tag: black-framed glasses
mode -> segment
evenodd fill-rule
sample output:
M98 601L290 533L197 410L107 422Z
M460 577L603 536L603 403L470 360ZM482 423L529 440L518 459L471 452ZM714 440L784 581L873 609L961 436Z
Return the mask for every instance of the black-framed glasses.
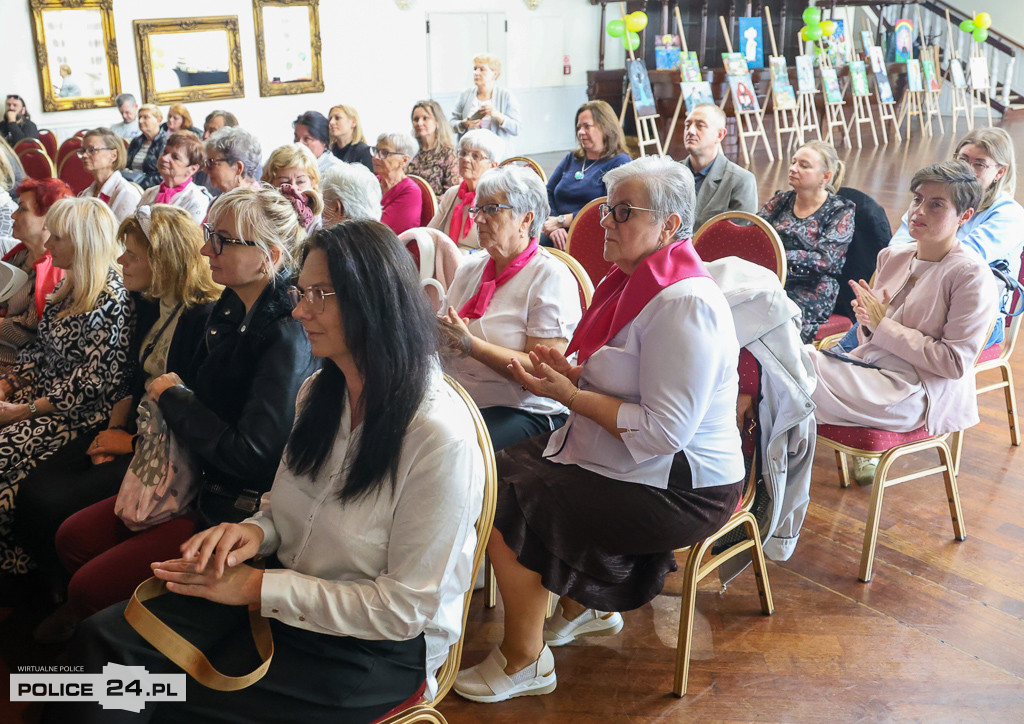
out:
M983 173L990 168L995 168L1000 166L1000 164L989 164L986 162L979 160L972 161L969 157L962 155L957 156L957 160L966 163L973 168L976 173Z
M222 253L224 245L253 246L257 245L255 241L250 241L242 239L228 237L214 230L208 222L202 225L205 241L210 244L213 255L218 256Z
M318 287L313 287L303 290L296 286L290 286L286 291L293 309L297 307L303 300L313 310L317 313L323 313L325 310L325 298L329 296L335 296L337 292L327 292Z
M488 216L493 216L503 209L513 209L511 205L496 203L491 203L480 206L470 207L469 214L474 217L481 214Z
M602 219L611 214L616 223L624 223L629 219L632 212L636 210L645 211L656 214L661 213L657 210L641 207L633 206L627 202L621 202L613 206L609 206L606 202L599 205L599 212Z
M77 151L76 150L76 155L80 158L93 155L101 151L108 150L116 150L108 147L95 147L93 148L83 148Z
M393 151L381 148L377 146L371 146L369 149L371 154L381 159L385 159L389 156L394 155L406 155L400 151Z
M224 163L226 164L230 162L225 158L209 158L205 160L203 165L207 169L211 169L219 163Z

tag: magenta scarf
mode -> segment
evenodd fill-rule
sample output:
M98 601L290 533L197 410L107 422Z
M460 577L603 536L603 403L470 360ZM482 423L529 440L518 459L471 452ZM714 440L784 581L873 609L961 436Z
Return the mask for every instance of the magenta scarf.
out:
M630 276L615 265L595 290L591 305L584 314L566 351L566 356L577 351L577 364L583 364L593 353L606 344L629 322L635 318L657 293L680 280L693 277L711 278L689 239L684 239L659 250L645 258Z
M493 296L498 288L507 282L519 272L538 252L539 246L537 238L532 238L526 249L522 252L499 274L495 275L496 263L492 257L485 264L480 286L476 294L467 301L459 311L459 317L478 320L485 313Z
M449 235L451 239L457 243L467 236L473 225L473 218L466 215L464 224L464 210L472 206L475 200L475 191L469 191L464 180L458 186L457 194L459 201L454 206L449 228Z
M157 195L152 203L171 203L172 199L184 190L192 181L191 177L180 185L171 187L167 186L166 182L161 182Z

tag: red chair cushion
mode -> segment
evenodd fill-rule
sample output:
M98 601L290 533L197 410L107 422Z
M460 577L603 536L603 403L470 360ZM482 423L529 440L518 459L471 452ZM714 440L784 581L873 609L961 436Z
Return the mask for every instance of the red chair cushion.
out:
M36 149L30 149L19 154L19 159L27 176L34 179L39 179L52 178L54 174L49 159L43 151Z
M818 330L815 337L816 340L821 340L832 335L849 331L852 327L853 323L850 319L842 315L832 314L826 322L819 326Z
M908 433L901 433L878 429L824 424L819 424L816 431L819 436L840 444L857 449L875 452L883 452L900 445L934 437L924 426Z
M59 178L65 182L73 190L75 194L79 194L91 185L95 178L88 172L84 168L83 160L74 153L66 155L62 163L58 168L58 172Z
M574 221L572 233L567 250L584 268L596 287L611 269L612 264L604 259L604 229L600 224L599 206L595 204L581 212Z
M978 363L989 361L998 358L1001 353L1001 343L995 343L982 352L978 359Z
M426 681L424 681L416 692L406 700L383 715L374 721L373 724L383 721L398 714L407 709L421 702L425 693Z
M701 234L697 242L696 248L702 260L708 262L731 256L739 257L762 266L776 273L777 263L775 249L763 231L754 224L741 225L728 218L713 224Z
M82 147L82 137L75 136L64 141L60 146L54 159L55 167L59 170L65 158L70 154L77 152Z
M51 158L55 158L58 147L56 136L50 131L46 129L39 129L39 139L43 144Z

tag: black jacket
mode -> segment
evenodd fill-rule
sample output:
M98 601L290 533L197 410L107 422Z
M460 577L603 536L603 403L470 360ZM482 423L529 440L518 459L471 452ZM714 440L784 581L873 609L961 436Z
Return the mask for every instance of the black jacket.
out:
M281 274L264 291L247 316L243 303L233 291L226 289L212 311L205 333L185 374L179 373L186 385L173 387L161 394L158 404L175 436L199 457L203 475L199 507L204 524L211 525L225 521L238 522L255 511L260 495L270 489L293 422L295 397L301 384L316 368L307 337L299 322L293 319L286 293L288 279Z
M144 189L161 184L163 180L157 170L157 163L169 136L165 131L160 131L153 140L143 162L142 172L131 170L132 162L146 140L144 134L140 134L132 139L128 147L125 168L122 173L128 180L138 184Z
M854 319L851 303L855 296L847 281L863 279L868 282L874 272L878 253L889 244L892 237L891 227L884 208L868 195L854 188L845 187L838 189L838 195L856 204L853 238L847 250L845 262L840 280L840 288L834 312Z
M8 144L13 147L16 143L24 138L39 138L38 130L35 124L29 118L25 118L20 121L10 122L3 118L0 122L0 134Z

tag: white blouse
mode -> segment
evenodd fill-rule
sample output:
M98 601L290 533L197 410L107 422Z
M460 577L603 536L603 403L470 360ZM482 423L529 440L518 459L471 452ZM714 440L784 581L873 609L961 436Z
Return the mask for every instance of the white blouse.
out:
M425 633L427 690L433 699L437 688L435 675L462 630L463 594L469 589L476 538L475 523L481 511L484 476L483 462L472 419L463 401L434 368L425 397L403 440L394 492L387 485L378 492L341 505L336 496L343 483L347 452L357 443L361 428L350 430L351 411L346 398L335 445L320 480L293 474L282 461L270 493L266 495L260 512L245 522L260 525L265 535L260 554L276 554L285 568L265 571L261 591L262 614L292 626L324 634L372 640L409 640ZM300 392L298 406L305 397L311 377Z
M582 315L578 286L568 267L541 247L537 253L517 274L497 289L483 317L469 321L469 328L473 335L492 343L514 350L524 350L528 337L550 339L571 337ZM499 406L518 408L530 413L550 415L567 411L559 402L523 391L518 383L504 377L475 359L465 358L455 362L456 376L480 408ZM477 252L467 257L458 270L449 289L448 304L458 310L477 292L487 263L491 257L485 252Z
M554 432L544 453L551 461L579 466L608 478L666 489L674 455L682 449L692 469L694 489L736 483L744 479L744 466L736 420L739 346L729 306L713 279L690 277L663 289L606 345L595 351L583 366L579 388L599 392L625 400L618 411L617 426L627 432L615 437L591 419L572 412L565 426Z
M172 198L170 204L182 208L188 212L196 223L200 224L204 222L213 199L208 190L204 187L197 184L193 181L186 186L182 191ZM160 186L156 185L146 189L139 201L138 206L151 205L159 192Z
M142 194L134 185L125 179L119 171L115 171L99 190L95 181L79 195L83 197L98 197L101 193L109 197L108 205L119 223L135 212L140 202Z

